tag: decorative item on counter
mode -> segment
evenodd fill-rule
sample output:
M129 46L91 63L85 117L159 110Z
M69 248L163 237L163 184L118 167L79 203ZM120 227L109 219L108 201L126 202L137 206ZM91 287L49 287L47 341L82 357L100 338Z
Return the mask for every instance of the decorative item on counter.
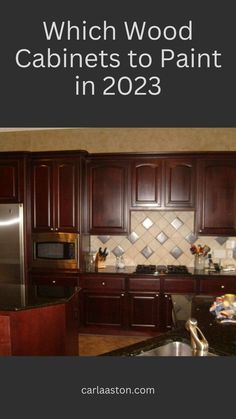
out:
M195 245L194 243L190 248L190 252L195 256L194 265L194 266L197 271L201 271L204 270L205 266L205 259L210 250L211 250L209 246L207 245L202 246L201 244Z
M106 258L108 254L107 248L106 248L103 250L102 250L101 246L96 254L95 263L95 268L98 269L102 269L106 267L106 262L105 264Z
M221 323L236 323L236 296L233 294L226 294L224 295L216 298L209 310L211 312L215 314L216 315L216 319Z
M124 257L122 256L118 257L116 259L116 268L118 269L122 269L126 266L125 265Z
M94 267L95 259L95 253L93 252L88 252L85 257L86 269L87 272L89 272L93 271Z

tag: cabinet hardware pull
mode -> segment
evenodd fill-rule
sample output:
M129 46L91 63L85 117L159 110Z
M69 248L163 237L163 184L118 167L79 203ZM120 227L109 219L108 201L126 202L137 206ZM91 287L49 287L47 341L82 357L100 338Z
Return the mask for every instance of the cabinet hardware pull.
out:
M56 284L56 281L54 280L51 282L54 284Z
M104 286L107 284L103 281L101 284Z
M223 285L221 285L221 288L224 289L226 287Z
M58 231L58 228L55 228L55 231Z
M50 230L53 231L53 228L51 226Z
M123 294L122 292L121 297L124 297L124 293Z

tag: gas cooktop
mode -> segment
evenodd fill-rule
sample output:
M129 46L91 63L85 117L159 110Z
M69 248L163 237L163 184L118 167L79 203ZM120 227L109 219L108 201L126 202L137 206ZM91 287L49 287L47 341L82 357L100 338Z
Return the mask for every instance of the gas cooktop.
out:
M152 275L167 274L189 274L188 268L184 265L137 265L135 272L139 274L148 274Z

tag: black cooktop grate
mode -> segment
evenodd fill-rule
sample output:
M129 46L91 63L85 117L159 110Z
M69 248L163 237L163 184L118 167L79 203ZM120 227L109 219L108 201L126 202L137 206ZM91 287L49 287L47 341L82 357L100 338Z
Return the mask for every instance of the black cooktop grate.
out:
M141 265L137 265L135 273L150 274L187 274L189 273L187 267L184 265L143 265L139 264Z

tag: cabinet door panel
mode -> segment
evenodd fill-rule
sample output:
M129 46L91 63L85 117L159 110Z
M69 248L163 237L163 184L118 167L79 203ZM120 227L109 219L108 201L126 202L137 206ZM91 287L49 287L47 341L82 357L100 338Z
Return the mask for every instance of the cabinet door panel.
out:
M32 169L32 217L33 229L38 230L45 231L53 229L53 162L34 162Z
M165 183L166 186L165 191L165 206L168 207L194 208L195 186L195 166L193 160L179 159L174 159L172 160L167 160L165 163L165 176L166 174Z
M19 191L19 187L20 177L24 175L20 173L20 161L16 160L9 160L5 159L5 160L0 161L0 203L20 202Z
M66 231L78 231L78 221L79 217L78 210L78 178L77 180L78 173L77 166L75 162L60 162L62 163L57 163L55 168L56 172L57 186L56 190L57 192L56 200L55 223L59 230Z
M119 327L123 326L124 310L124 294L120 293L115 294L91 293L84 292L84 325L87 326L97 325L98 326L112 326Z
M147 293L129 292L129 328L146 328L157 329L160 327L159 323L160 315L159 310L160 312L159 299L159 294L153 293Z
M203 234L222 235L228 236L236 234L236 161L222 160L215 161L204 161L200 166L202 177L201 187L199 197L199 232Z
M126 166L120 165L117 163L108 162L104 164L101 163L90 168L90 233L117 233L115 234L126 233L128 229L127 186L128 182L128 172Z
M151 162L145 161L140 162L136 162L133 164L132 177L132 206L135 207L157 207L161 206L161 177L162 166L160 161Z

